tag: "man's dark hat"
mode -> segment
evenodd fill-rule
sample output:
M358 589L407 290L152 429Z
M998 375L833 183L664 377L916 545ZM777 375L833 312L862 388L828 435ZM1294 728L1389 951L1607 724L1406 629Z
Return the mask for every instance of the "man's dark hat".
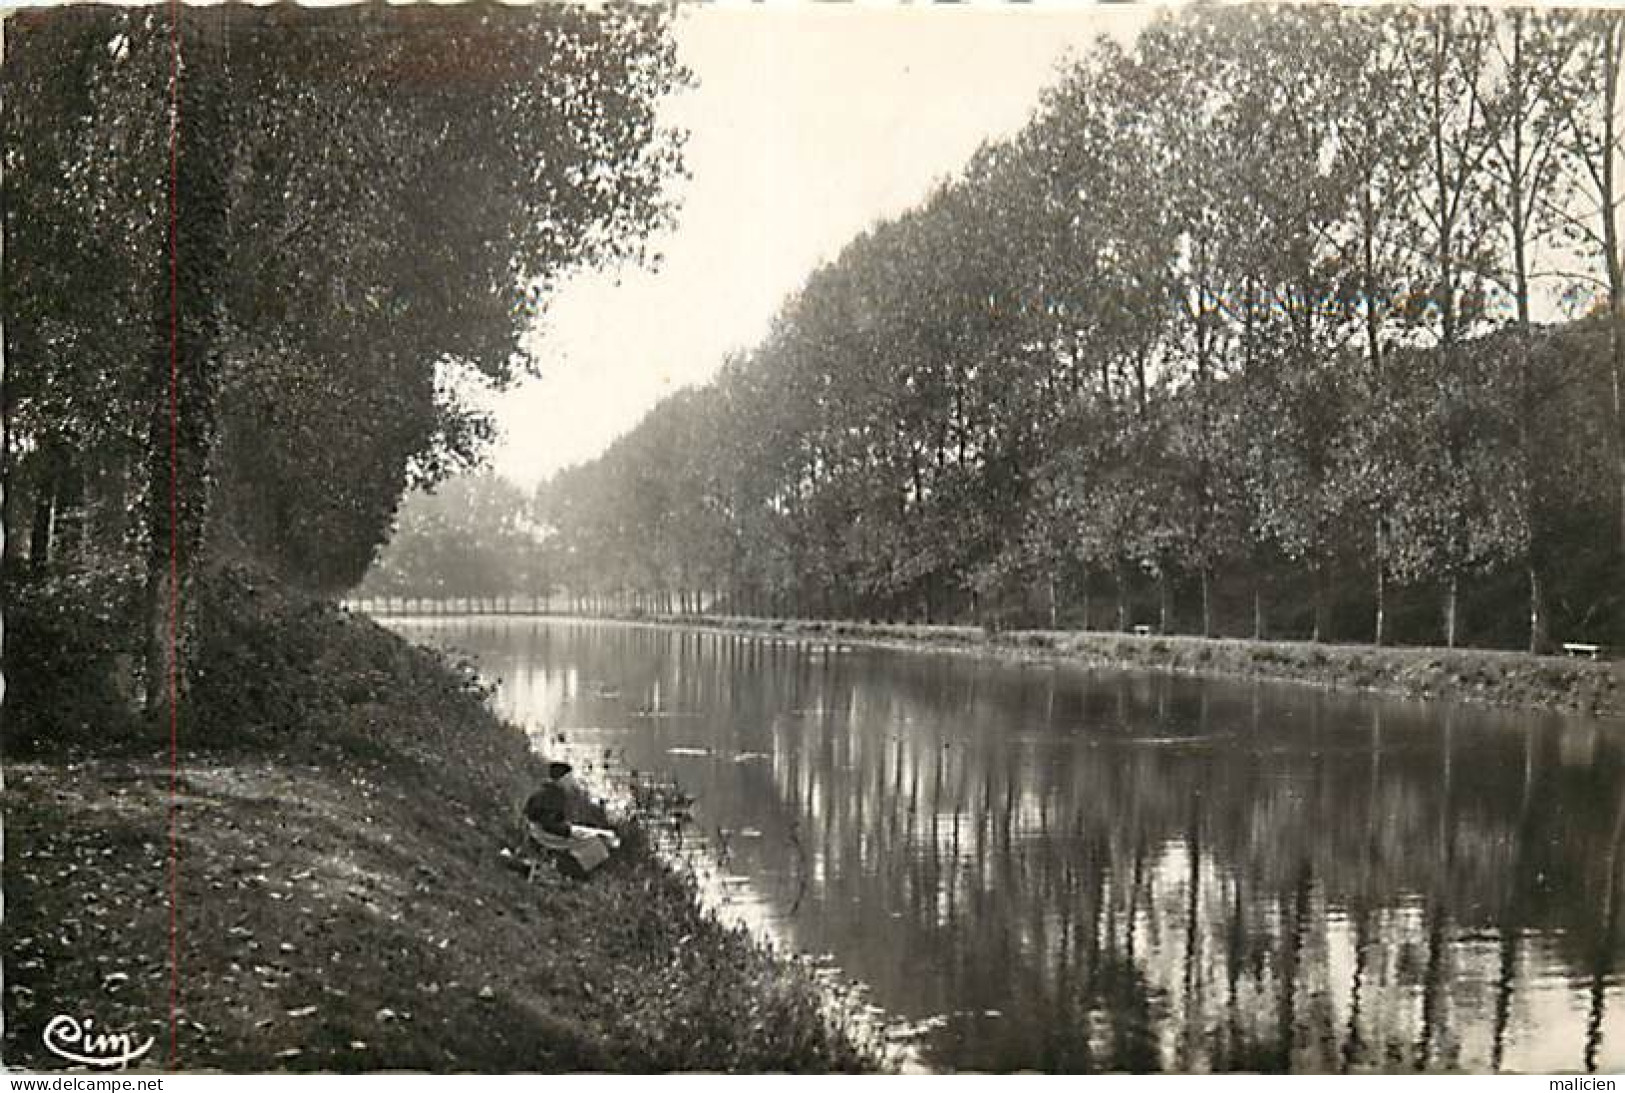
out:
M555 779L560 779L568 775L572 772L573 768L570 764L560 761L551 761L548 766L549 777Z

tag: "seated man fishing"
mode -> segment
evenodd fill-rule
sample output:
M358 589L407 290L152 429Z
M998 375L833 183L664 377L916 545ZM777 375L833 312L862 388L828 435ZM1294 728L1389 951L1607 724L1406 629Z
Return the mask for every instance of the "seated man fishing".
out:
M548 764L549 778L525 801L524 814L531 840L539 846L555 855L568 872L584 878L609 859L611 851L620 847L618 836L610 830L571 823L572 799L581 792L571 779L572 767L567 763L555 761Z

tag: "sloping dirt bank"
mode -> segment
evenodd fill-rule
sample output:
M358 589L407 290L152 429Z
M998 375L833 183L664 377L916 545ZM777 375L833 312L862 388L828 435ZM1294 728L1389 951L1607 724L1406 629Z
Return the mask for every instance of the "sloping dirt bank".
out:
M42 745L6 758L5 1064L46 1070L66 1065L43 1047L44 1026L58 1013L156 1042L142 1064L193 1070L667 1071L672 1070L821 1071L873 1064L825 1011L810 972L702 912L691 884L660 863L635 823L623 826L626 849L584 884L568 880L550 866L528 872L519 859L518 804L544 774L521 733L491 716L472 677L359 617L243 581L216 590L226 611L209 639L215 676L182 731L182 762L172 774L167 752L136 741ZM175 900L171 916L170 801L177 802ZM181 977L172 996L171 929ZM171 1006L180 1016L172 1044Z
M1488 650L1377 646L1069 631L985 631L976 627L920 626L831 621L697 616L648 618L640 621L813 639L835 639L904 648L949 649L987 654L1062 660L1092 665L1313 684L1334 689L1357 689L1409 697L1568 711L1609 718L1625 718L1625 665L1615 661Z

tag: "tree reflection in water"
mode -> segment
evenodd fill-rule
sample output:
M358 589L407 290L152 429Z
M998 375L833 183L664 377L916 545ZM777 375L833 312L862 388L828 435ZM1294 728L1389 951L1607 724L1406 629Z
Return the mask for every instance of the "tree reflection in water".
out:
M1610 1070L1625 1067L1619 976L1621 875L1625 867L1625 739L1617 728L1549 715L1429 706L1292 687L1087 670L602 623L484 619L402 623L414 637L473 651L488 676L502 680L497 701L520 724L563 731L582 757L622 752L629 767L669 772L698 797L698 830L732 830L730 869L749 876L777 932L805 950L829 954L895 1017L927 1024L918 1052L934 1068L984 1070Z

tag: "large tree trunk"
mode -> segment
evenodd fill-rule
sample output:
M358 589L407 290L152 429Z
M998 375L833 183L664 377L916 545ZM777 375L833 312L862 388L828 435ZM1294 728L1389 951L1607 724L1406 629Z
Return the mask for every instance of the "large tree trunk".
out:
M1210 567L1205 564L1201 567L1200 578L1201 606L1201 637L1211 637L1213 633L1211 602L1211 574Z
M1385 529L1382 519L1377 518L1375 534L1375 610L1373 643L1380 647L1386 645L1388 640L1387 625L1386 548Z
M1538 568L1532 557L1527 567L1529 590L1529 652L1536 654L1546 653L1551 647L1548 612L1546 608L1543 582Z
M1616 124L1620 88L1622 40L1625 36L1619 16L1611 14L1602 31L1604 47L1603 99L1600 112L1603 122L1603 140L1595 171L1600 183L1599 202L1605 267L1608 286L1613 442L1618 502L1618 545L1621 564L1625 567L1625 258L1620 253L1616 203Z
M1446 647L1453 648L1457 645L1459 616L1459 600L1458 577L1453 571L1446 579L1444 611L1444 633Z
M1533 105L1532 76L1526 57L1526 15L1519 11L1511 11L1508 22L1512 51L1505 74L1511 107L1504 126L1512 144L1504 165L1509 169L1503 203L1512 246L1513 291L1516 310L1515 373L1517 388L1517 439L1520 468L1520 504L1525 527L1524 564L1529 580L1529 651L1539 653L1545 646L1545 611L1537 558L1540 513L1536 501L1536 451L1534 443L1531 319L1529 257L1532 230L1530 197L1538 181L1524 155L1526 145L1537 151L1543 135L1531 130Z
M169 709L172 729L184 705L198 627L199 605L195 594L212 491L211 461L217 433L216 394L221 337L220 292L227 236L224 150L230 141L225 115L228 97L222 53L224 27L217 17L183 15L178 39L185 60L176 58L181 76L171 122L170 216L167 238L170 281L154 287L155 337L148 371L149 385L146 602L146 701L149 714Z
M1312 628L1311 641L1317 643L1322 642L1327 637L1326 584L1325 564L1319 559L1315 559L1310 566L1310 575L1312 590Z
M147 624L145 658L146 706L150 715L170 710L172 719L184 708L199 626L199 608L196 585L209 498L209 455L212 436L211 405L205 390L209 382L197 374L207 369L203 364L183 361L176 369L174 397L170 398L170 382L167 375L159 386L163 396L155 400L149 453L148 544L145 598Z
M1625 561L1625 285L1620 288L1611 288L1610 357L1611 361L1613 440L1618 496L1618 550Z
M42 572L49 564L53 534L57 476L54 459L42 452L41 469L35 488L33 509L30 529L28 554L30 566L36 572Z

